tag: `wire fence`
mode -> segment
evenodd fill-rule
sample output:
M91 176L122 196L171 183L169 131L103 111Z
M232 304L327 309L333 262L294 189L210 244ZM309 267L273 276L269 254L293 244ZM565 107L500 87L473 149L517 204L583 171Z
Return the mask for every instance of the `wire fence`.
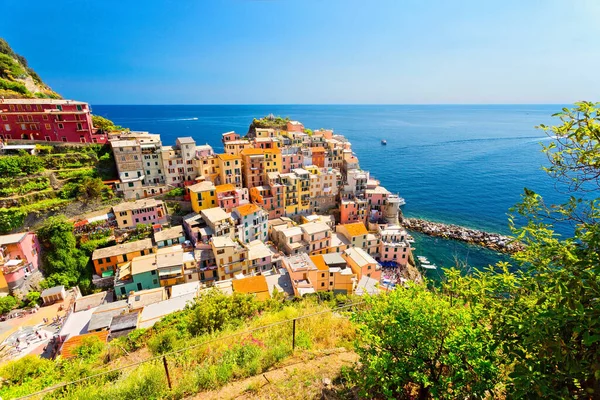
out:
M288 343L292 353L296 350L298 337L297 333L302 324L302 321L329 313L334 313L355 308L365 304L364 300L329 309L279 321L212 339L205 340L200 343L170 351L163 354L147 358L143 360L135 362L75 380L52 386L44 389L18 398L23 399L39 398L65 388L81 384L99 378L107 376L112 376L116 373L150 363L162 361L166 380L169 390L173 388L174 383L169 362L169 358L173 359L177 355L207 346L212 343L220 342L242 336L246 336L256 332L271 330L277 327L287 328L289 336L282 337L282 340Z

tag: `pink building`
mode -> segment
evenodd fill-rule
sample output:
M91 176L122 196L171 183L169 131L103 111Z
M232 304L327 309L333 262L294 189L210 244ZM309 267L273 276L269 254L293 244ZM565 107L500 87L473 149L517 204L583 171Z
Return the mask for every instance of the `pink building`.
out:
M282 152L282 173L290 173L293 169L302 168L303 164L303 157L301 153L283 154Z
M33 232L22 232L22 233L0 236L0 268L5 278L10 291L20 288L24 282L26 277L38 270L40 262L40 246L38 242L37 237Z
M298 121L288 121L287 124L287 131L290 132L304 132L304 128L303 124Z
M222 141L224 145L229 142L231 141L235 141L240 140L240 135L234 132L235 131L231 131L222 134Z
M103 134L96 134L92 122L89 105L83 102L68 100L44 99L0 99L0 140L12 139L54 142L101 143L106 143L108 137Z
M340 224L346 224L356 222L366 222L367 212L368 206L367 201L361 199L355 198L352 200L342 200L340 206Z
M166 208L163 201L151 198L149 199L143 199L131 202L124 202L114 206L112 209L116 219L118 227L121 229L131 229L136 228L138 224L164 224L168 222Z
M366 189L366 197L369 207L369 221L373 222L377 222L383 218L383 208L387 203L387 199L390 192L380 185L372 189Z
M215 187L218 205L227 212L231 212L233 208L249 203L249 196L247 188L237 188L232 184L226 184L222 185L219 185Z

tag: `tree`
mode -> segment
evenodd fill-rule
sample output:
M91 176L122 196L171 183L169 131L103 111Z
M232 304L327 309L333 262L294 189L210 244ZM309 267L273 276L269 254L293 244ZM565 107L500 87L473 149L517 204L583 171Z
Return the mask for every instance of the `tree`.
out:
M412 285L406 289L398 289L386 295L367 297L365 309L354 314L352 318L357 325L357 335L360 339L356 346L361 366L357 374L363 397L408 398L429 398L481 396L493 389L499 379L496 363L497 356L488 331L474 320L471 310L462 304L451 304L450 300L436 292L427 290L424 285Z
M43 282L45 287L50 287L56 284L64 285L68 287L78 284L83 292L90 283L89 278L88 258L85 253L76 247L76 239L73 233L73 223L67 220L64 215L49 217L39 229L37 234L41 244L44 249L43 256L44 271L46 275L46 281Z
M17 300L12 296L8 295L9 296L0 297L0 314L4 314L10 311L15 308L17 304Z
M122 130L123 128L119 126L117 126L110 120L104 117L103 117L96 115L92 115L92 125L100 131L107 133L115 131Z
M551 162L547 172L561 183L567 183L572 195L564 204L546 205L542 197L530 190L526 189L509 222L517 239L525 244L527 248L513 256L521 272L511 272L514 268L506 263L469 277L461 277L457 271L449 271L445 290L475 308L478 320L490 329L493 339L505 355L510 374L507 390L514 398L542 397L547 398L600 398L600 238L600 200L589 195L600 188L600 120L596 104L584 102L557 114L562 124L551 128L540 126L557 141L543 148ZM555 224L567 221L573 226L573 236L563 237L556 233Z
M91 200L99 198L106 187L103 182L101 178L84 177L79 185L79 189L78 190L79 196L85 199Z

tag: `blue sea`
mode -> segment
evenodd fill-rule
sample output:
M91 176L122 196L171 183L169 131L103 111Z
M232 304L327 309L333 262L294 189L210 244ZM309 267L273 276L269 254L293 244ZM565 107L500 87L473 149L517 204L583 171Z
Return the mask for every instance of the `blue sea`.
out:
M548 162L541 150L541 143L547 144L550 140L543 131L535 129L536 125L558 123L550 116L561 109L562 105L237 105L171 105L167 106L93 105L94 114L104 116L125 127L160 134L164 145L174 144L176 137L192 136L198 144L209 143L217 152L222 151L221 134L232 130L245 135L252 119L272 113L301 121L308 129L329 128L349 139L363 169L369 170L388 190L399 193L408 202L403 208L404 215L508 234L507 215L509 208L518 202L524 186L541 194L550 203L559 201L565 196L555 188L554 183L541 168ZM415 234L416 253L427 257L438 266L462 266L467 269L484 267L507 257L497 253L462 243ZM440 270L427 273L434 278L439 278ZM387 140L387 147L380 144L382 139Z

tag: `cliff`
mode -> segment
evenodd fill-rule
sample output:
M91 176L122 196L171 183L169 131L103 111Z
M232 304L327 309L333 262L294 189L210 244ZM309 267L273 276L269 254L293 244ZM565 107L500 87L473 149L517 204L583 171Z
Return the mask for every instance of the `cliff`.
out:
M22 56L14 52L8 43L2 38L0 38L0 98L61 98L61 96L55 92L47 85L42 80L34 70L28 66L27 60Z

